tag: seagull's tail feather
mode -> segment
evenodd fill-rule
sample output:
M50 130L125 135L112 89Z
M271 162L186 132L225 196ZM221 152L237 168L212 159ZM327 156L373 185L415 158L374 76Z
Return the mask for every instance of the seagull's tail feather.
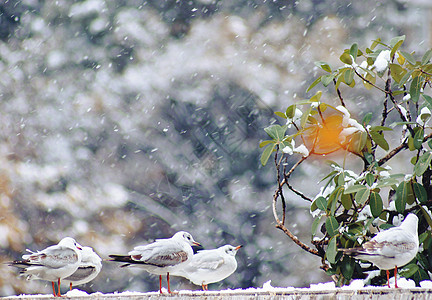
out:
M141 261L134 260L131 256L132 255L109 255L109 256L111 259L106 260L109 261L122 262L126 264L121 265L121 267L125 267L136 264L146 264L145 262Z
M19 268L24 269L25 269L31 266L40 266L40 264L35 264L30 262L26 260L16 260L14 261L6 263L10 266Z
M356 247L358 248L337 249L337 250L342 252L346 255L355 257L360 256L376 256L376 253L372 253L367 251L367 250L362 247Z

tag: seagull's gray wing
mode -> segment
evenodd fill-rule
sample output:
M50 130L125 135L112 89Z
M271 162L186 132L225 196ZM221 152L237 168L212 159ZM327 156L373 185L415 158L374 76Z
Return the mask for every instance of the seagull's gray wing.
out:
M132 259L136 261L142 262L146 264L153 265L159 267L163 267L174 266L180 264L188 259L188 253L177 243L157 241L157 242L144 246L139 246L129 253Z
M32 265L36 265L45 266L55 269L64 267L70 264L75 264L78 260L78 256L76 252L72 249L63 246L55 245L49 247L42 251L26 255L23 255L23 259L28 263Z
M93 266L82 266L78 268L73 274L63 280L74 281L80 281L88 277L95 272L96 268Z

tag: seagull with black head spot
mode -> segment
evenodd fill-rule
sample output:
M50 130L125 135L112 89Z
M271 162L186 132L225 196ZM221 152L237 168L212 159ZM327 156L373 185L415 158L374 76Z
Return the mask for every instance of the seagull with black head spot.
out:
M10 266L17 267L21 269L20 273L28 278L27 280L36 279L52 281L53 296L61 296L60 287L61 280L73 274L78 268L81 262L82 256L81 251L82 247L71 237L65 237L56 245L50 246L43 250L35 252L28 250L27 251L31 253L22 256L23 260L19 260L9 263ZM55 281L58 285L58 293L55 289Z
M192 245L200 246L200 244L194 240L191 234L184 231L180 231L170 238L166 239L158 239L153 243L146 245L136 247L126 255L109 255L111 261L126 263L121 266L126 267L132 265L140 266L148 272L152 274L159 275L159 290L162 295L162 275L167 275L168 292L172 294L170 287L169 274L182 268L190 262L193 256Z

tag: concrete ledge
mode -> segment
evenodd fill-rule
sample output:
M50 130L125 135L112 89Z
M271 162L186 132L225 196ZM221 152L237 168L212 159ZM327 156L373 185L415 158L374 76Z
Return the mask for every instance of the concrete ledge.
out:
M63 299L84 300L100 300L104 299L111 300L127 300L150 299L156 299L160 300L169 299L219 300L261 299L264 300L293 299L297 300L316 299L325 300L329 299L342 300L361 300L365 299L388 300L394 299L398 300L419 299L432 299L432 289L420 288L402 289L384 288L363 289L355 290L349 289L319 290L297 289L292 289L284 291L280 288L273 291L267 291L250 289L244 290L206 291L182 291L172 295L160 294L156 292L142 293L128 292L109 294L96 293L88 295L64 296ZM4 300L34 300L41 299L45 300L52 299L60 299L49 295L20 295L0 298Z

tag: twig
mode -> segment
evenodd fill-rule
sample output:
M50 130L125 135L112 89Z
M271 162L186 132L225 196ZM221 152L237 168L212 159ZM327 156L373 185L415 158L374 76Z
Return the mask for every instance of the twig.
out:
M302 193L293 188L288 182L286 179L285 182L288 188L293 192L305 200L310 201L308 202L313 202L313 200L306 196Z
M364 81L381 91L387 94L388 92L380 87L376 85L364 77L359 73L358 72L356 69L353 69L356 75L358 76Z
M404 142L400 145L392 150L385 156L378 161L378 166L380 166L387 162L389 160L402 150L408 148L407 139L407 137ZM428 139L432 138L432 133L431 133L424 137L424 138L422 142L423 143L427 141Z
M278 160L278 156L277 156L279 149L279 145L276 146L275 159L275 164L277 171L277 175L278 189L275 193L274 198L274 211L275 217L277 217L277 213L275 208L278 196L279 195L281 199L282 207L282 222L280 223L284 224L285 223L286 209L286 204L282 189L283 185L282 183L281 185L280 166L281 161L282 163L283 156L281 157L279 161Z
M339 88L340 87L336 88L337 94L340 100L342 106L345 107L346 107L346 106L342 97L342 96L341 92ZM335 78L333 78L333 82L336 87L336 85L337 83Z
M405 141L400 145L392 150L386 155L377 162L378 164L379 167L388 161L398 153L402 150L408 148L407 139L405 139Z
M278 223L275 227L281 230L292 240L299 246L306 251L317 256L322 257L318 251L313 249L303 243L295 236L282 224Z

